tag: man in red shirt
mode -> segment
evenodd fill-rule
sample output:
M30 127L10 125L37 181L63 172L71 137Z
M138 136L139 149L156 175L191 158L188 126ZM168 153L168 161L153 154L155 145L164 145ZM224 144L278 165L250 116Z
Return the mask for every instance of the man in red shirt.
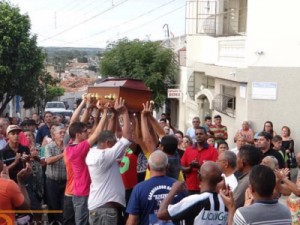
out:
M200 190L200 185L198 177L197 177L199 169L205 161L216 161L218 157L218 151L213 147L208 145L206 141L207 137L206 136L206 132L204 127L195 127L196 142L192 146L187 148L183 155L181 159L182 170L186 175L186 184L189 194L199 194Z

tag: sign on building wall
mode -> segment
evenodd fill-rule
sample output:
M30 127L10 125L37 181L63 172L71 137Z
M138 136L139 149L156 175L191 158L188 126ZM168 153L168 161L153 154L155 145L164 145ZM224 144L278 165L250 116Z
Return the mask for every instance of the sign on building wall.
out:
M246 85L240 85L240 97L242 98L246 98Z
M181 97L181 93L180 89L168 89L168 98L180 98Z
M277 98L277 83L273 82L252 82L252 99L256 99L271 100L276 100Z

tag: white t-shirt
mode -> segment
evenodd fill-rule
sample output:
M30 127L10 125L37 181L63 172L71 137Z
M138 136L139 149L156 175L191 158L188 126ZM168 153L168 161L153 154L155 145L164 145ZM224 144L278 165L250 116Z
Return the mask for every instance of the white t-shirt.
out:
M223 174L221 175L225 178L225 182L227 186L228 184L232 192L234 191L238 184L238 182L234 174L229 175L231 176L226 177L225 174Z
M197 140L196 139L195 130L193 127L191 127L187 129L186 134L186 135L190 136L193 141Z
M229 150L233 152L237 155L239 150L238 149L237 147L233 148Z
M109 202L117 202L125 207L125 190L119 169L119 165L117 159L122 157L124 153L127 148L131 144L126 138L122 137L112 148L102 149L98 149L97 147L91 148L86 158L86 163L88 167L91 179L91 183L89 196L88 201L88 209L92 210L101 206Z

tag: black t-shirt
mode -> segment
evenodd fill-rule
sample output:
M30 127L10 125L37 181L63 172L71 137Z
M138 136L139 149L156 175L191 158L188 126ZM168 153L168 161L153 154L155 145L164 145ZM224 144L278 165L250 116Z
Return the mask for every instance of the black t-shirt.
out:
M10 147L8 143L4 149L0 151L0 157L7 166L8 166L14 162L16 154ZM23 165L23 161L20 159L19 163L13 168L9 170L9 174L10 178L11 179L17 182L17 173L24 168ZM19 144L17 153L20 153L22 157L23 152L24 153L28 155L30 154L30 151L28 147L24 146L23 146Z

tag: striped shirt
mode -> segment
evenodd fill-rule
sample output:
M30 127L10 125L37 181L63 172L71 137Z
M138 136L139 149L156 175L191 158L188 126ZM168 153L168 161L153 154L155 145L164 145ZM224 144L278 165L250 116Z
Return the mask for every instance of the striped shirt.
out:
M47 178L58 181L65 181L66 179L66 168L63 157L61 159L52 164L48 164L46 170L46 174ZM58 148L58 147L54 141L51 142L45 146L45 158L52 157L58 155L62 153L62 150Z
M256 202L255 203L251 205L246 207L242 207L236 210L234 217L234 225L249 225L247 224L256 225L290 225L292 221L291 220L291 214L289 210L286 206L281 204L276 200L272 201Z
M168 210L170 216L172 220L176 221L181 220L185 220L185 225L226 225L227 223L228 213L223 201L220 195L216 193L204 192L205 193L191 195L183 199L178 203L173 205L169 205Z
M228 138L227 127L222 125L218 126L214 125L211 125L209 128L210 131L214 133L214 135L216 143L218 143L223 140L225 141Z

